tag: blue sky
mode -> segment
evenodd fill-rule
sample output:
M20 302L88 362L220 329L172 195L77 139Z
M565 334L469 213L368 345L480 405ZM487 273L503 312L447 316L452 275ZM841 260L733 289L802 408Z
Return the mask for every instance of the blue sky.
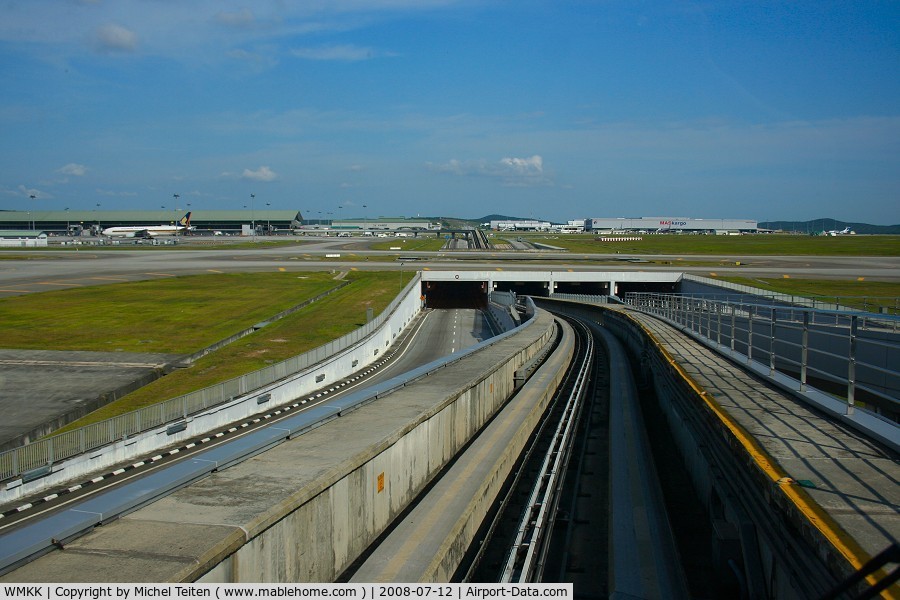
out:
M411 0L191 0L0 0L0 210L94 209L238 209L250 206L299 210L311 218L417 215L477 218L493 213L558 221L588 217L665 216L803 220L824 217L883 224L900 224L900 2L635 1L579 2Z

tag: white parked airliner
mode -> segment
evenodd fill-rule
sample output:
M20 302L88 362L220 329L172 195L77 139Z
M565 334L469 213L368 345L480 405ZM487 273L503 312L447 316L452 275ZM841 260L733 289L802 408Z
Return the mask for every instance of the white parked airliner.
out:
M187 212L180 220L178 225L136 226L122 226L110 227L102 230L103 236L116 237L150 237L178 235L196 229L190 226L190 222L191 212Z

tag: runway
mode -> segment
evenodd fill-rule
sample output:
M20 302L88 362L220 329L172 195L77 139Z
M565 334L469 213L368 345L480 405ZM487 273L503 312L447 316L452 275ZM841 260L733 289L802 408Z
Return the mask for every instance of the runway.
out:
M352 270L498 270L647 271L677 271L709 276L776 277L827 279L864 279L868 281L900 282L900 257L766 256L655 256L595 255L559 253L475 252L425 252L404 254L405 260L397 260L395 251L360 250L345 240L330 240L289 248L140 250L66 251L26 250L0 255L0 298L56 290L191 275L238 272ZM351 253L336 260L325 255Z

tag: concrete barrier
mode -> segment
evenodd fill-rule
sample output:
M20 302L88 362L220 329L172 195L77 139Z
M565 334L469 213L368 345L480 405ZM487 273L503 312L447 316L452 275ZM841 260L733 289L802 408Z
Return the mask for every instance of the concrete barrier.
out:
M220 471L71 542L0 578L4 581L132 581L271 582L334 581L378 537L504 403L514 389L514 373L552 338L556 329L551 315L539 310L534 324L439 371L258 456Z
M7 482L0 492L0 502L7 503L47 489L83 478L100 471L157 451L162 448L182 443L261 411L256 399L265 393L270 395L266 407L281 406L335 384L354 373L383 359L385 352L421 310L418 286L411 286L393 311L379 328L357 343L326 358L304 370L287 376L273 383L236 395L229 401L192 414L186 411L183 421L187 426L172 435L169 422L137 434L123 437L108 445L54 463L46 476L27 482L20 478Z

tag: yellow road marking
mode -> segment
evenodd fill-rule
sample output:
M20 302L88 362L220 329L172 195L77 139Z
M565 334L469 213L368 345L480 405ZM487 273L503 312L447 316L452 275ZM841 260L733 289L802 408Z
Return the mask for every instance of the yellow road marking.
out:
M712 395L702 388L675 360L653 333L637 320L628 315L626 316L640 327L659 350L670 365L695 392L740 443L760 469L775 483L788 475L756 440L719 405ZM842 527L831 518L803 489L796 486L779 485L778 487L809 521L857 571L872 558L852 537L844 532ZM872 586L878 582L878 578L871 574L866 579Z

